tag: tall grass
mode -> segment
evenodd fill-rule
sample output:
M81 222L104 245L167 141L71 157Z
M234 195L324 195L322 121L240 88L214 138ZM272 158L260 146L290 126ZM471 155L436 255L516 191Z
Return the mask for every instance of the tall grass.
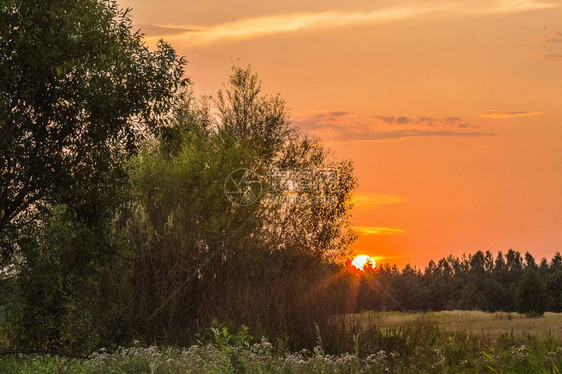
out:
M343 337L349 350L339 354L331 354L328 347L335 343L328 335L324 335L320 326L315 326L316 342L312 349L291 350L285 339L271 341L264 337L254 339L247 328L232 330L225 325L216 323L199 335L197 343L188 348L170 348L153 346L143 347L138 344L128 348L120 348L113 352L100 351L87 360L80 360L50 356L0 357L0 371L8 373L154 373L162 374L189 373L423 373L449 373L456 372L479 373L558 373L562 365L562 345L553 339L529 337L518 339L503 335L496 339L472 334L467 330L448 331L443 329L429 315L417 316L415 320L395 327L381 327L385 315L373 315L369 325L356 316L343 323L346 330L355 328L356 333Z

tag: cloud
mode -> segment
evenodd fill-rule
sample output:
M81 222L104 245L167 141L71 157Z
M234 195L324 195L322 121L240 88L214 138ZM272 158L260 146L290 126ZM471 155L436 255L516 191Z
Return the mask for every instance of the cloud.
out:
M534 57L555 60L562 60L562 53L554 52L556 53L531 53L530 55ZM550 43L562 43L562 32L555 32L555 33L542 40L543 42Z
M379 24L418 18L426 18L431 14L442 15L467 16L516 13L540 9L559 7L561 5L534 0L496 0L479 7L459 2L440 3L411 6L405 5L363 12L356 12L330 11L314 13L281 14L242 19L206 27L199 27L187 26L184 33L170 35L174 38L180 38L190 37L185 41L191 45L206 45L229 40L244 40L278 34L309 30L316 30L365 24Z
M395 117L385 116L375 116L375 118L376 118L387 123L391 124L395 122Z
M532 54L532 56L541 58L552 59L562 59L562 54Z
M366 124L352 121L341 127L350 115L350 112L342 111L301 111L296 115L296 119L292 124L299 127L308 134L322 138L327 138L334 134L333 143L346 143L362 141L379 141L418 137L446 137L465 137L492 136L497 134L484 132L464 131L470 128L479 127L469 123L465 123L458 117L447 117L443 119L428 117L411 118L406 116L373 116L374 120Z
M334 128L344 123L345 121L352 113L347 111L338 111L316 110L310 110L306 111L299 111L295 113L292 124L305 130L312 131L329 128Z
M143 34L148 37L157 37L170 36L184 34L190 32L197 32L197 30L192 29L188 28L170 27L166 27L149 24L138 24L133 27L140 29Z
M352 226L352 229L360 235L365 235L363 236L372 235L393 235L404 234L407 230L402 229L386 227L366 226Z
M392 204L401 202L405 201L403 197L392 195L384 195L372 193L356 193L352 195L353 210L356 212L361 211L365 211L373 209L381 205Z
M519 117L534 116L543 115L545 112L533 112L518 110L520 111L499 111L493 110L495 111L490 111L480 114L480 117L486 118L499 119L514 118Z
M556 33L546 39L546 42L561 43L562 43L562 32L556 32Z
M453 124L461 128L473 127L477 127L477 126L465 123L460 123L462 120L458 117L449 117L442 119L423 116L416 118L410 118L406 116L384 116L378 115L373 117L376 119L390 125L402 125L407 124L411 125L426 126L442 125L445 126Z
M435 130L407 129L399 130L352 132L347 132L340 134L335 138L337 143L348 143L362 141L372 141L393 140L416 137L471 137L492 136L496 136L496 133L476 132L463 132L457 131Z

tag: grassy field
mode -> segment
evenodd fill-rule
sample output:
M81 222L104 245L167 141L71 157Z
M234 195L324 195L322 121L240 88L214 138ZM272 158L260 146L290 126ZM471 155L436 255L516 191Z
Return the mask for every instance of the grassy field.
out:
M562 313L545 313L543 318L528 318L524 315L516 313L506 313L502 312L490 313L478 311L441 311L443 312L420 313L406 313L392 312L380 313L370 312L349 316L353 322L360 321L366 327L374 325L381 329L392 329L414 323L420 320L426 320L436 324L439 329L444 332L465 332L473 335L496 339L506 336L515 341L522 341L527 340L529 336L543 340L548 338L562 344Z
M543 318L532 319L517 314L449 311L434 313L367 313L345 316L347 322L339 323L348 330L348 336L339 338L349 340L351 349L347 353L333 354L328 349L330 336L324 336L319 332L317 346L293 352L283 339L270 343L265 337L252 339L245 329L233 332L220 325L210 329L206 340L187 348L178 348L134 345L111 352L99 351L86 360L44 355L0 356L0 373L160 373L164 374L187 373L549 373L558 374L562 364L562 314L547 313Z

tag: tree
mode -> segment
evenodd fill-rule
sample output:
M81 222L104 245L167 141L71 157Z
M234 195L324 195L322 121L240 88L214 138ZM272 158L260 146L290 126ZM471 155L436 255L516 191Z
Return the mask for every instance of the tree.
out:
M527 314L528 316L539 317L543 315L549 304L548 292L544 283L539 276L538 272L534 269L531 268L524 272L523 276L522 276L517 289L515 303L518 312Z
M80 350L95 345L98 339L92 326L92 310L86 297L96 293L98 271L111 257L114 249L112 225L116 207L123 202L123 193L128 181L128 158L136 152L143 137L165 135L176 102L188 82L183 78L184 62L169 45L161 41L153 52L143 43L141 34L131 32L131 23L126 11L120 11L115 1L97 0L5 0L0 3L0 278L9 265L14 286L10 296L15 313L7 316L17 339L16 346L31 348L65 347Z
M525 255L525 261L526 267L535 268L537 267L536 262L533 256L528 252L526 252Z
M345 306L344 299L330 303L317 303L310 294L330 266L326 260L342 259L353 237L349 221L351 193L356 183L350 163L334 161L320 143L301 136L289 127L287 111L281 98L261 93L258 78L250 69L234 66L231 77L216 101L201 101L189 96L176 113L176 120L164 137L159 137L156 145L149 143L131 161L131 202L120 214L116 228L122 253L131 253L130 261L109 263L103 286L105 298L101 309L117 311L109 320L117 320L148 339L164 335L171 339L186 339L196 324L216 318L242 322L252 327L266 328L273 334L284 330L295 331L313 327L312 321L321 322L331 311ZM333 192L336 201L328 205L298 204L276 199L269 195L267 174L271 170L313 170L335 168L339 177ZM224 187L231 173L242 168L248 169L263 182L263 198L246 205L237 205L229 200ZM218 116L211 115L211 109L217 110Z
M87 0L82 1L68 0L5 0L0 4L0 253L6 260L13 248L17 230L21 229L57 204L64 204L81 219L94 222L106 209L111 200L110 189L126 180L124 158L134 151L143 135L161 132L179 89L187 83L182 77L184 62L169 45L161 41L155 51L150 51L139 33L131 34L131 23L126 11L120 11L115 1Z

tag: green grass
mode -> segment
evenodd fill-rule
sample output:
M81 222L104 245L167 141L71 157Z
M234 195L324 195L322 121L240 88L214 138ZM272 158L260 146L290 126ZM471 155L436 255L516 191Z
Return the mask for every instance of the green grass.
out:
M550 323L555 323L550 329L559 328L560 315L549 315L541 319L527 319L517 315L507 315L461 311L423 314L371 313L347 317L356 321L362 321L362 330L341 339L349 339L352 349L347 353L333 355L327 352L325 337L319 336L317 346L309 350L289 351L286 342L271 343L264 338L253 342L245 329L233 334L220 325L209 330L209 338L189 348L151 347L134 346L120 349L112 353L100 351L87 360L83 360L41 355L0 357L0 373L7 373L179 373L407 373L558 373L562 365L562 345L558 338L546 332ZM528 333L511 333L511 329Z

